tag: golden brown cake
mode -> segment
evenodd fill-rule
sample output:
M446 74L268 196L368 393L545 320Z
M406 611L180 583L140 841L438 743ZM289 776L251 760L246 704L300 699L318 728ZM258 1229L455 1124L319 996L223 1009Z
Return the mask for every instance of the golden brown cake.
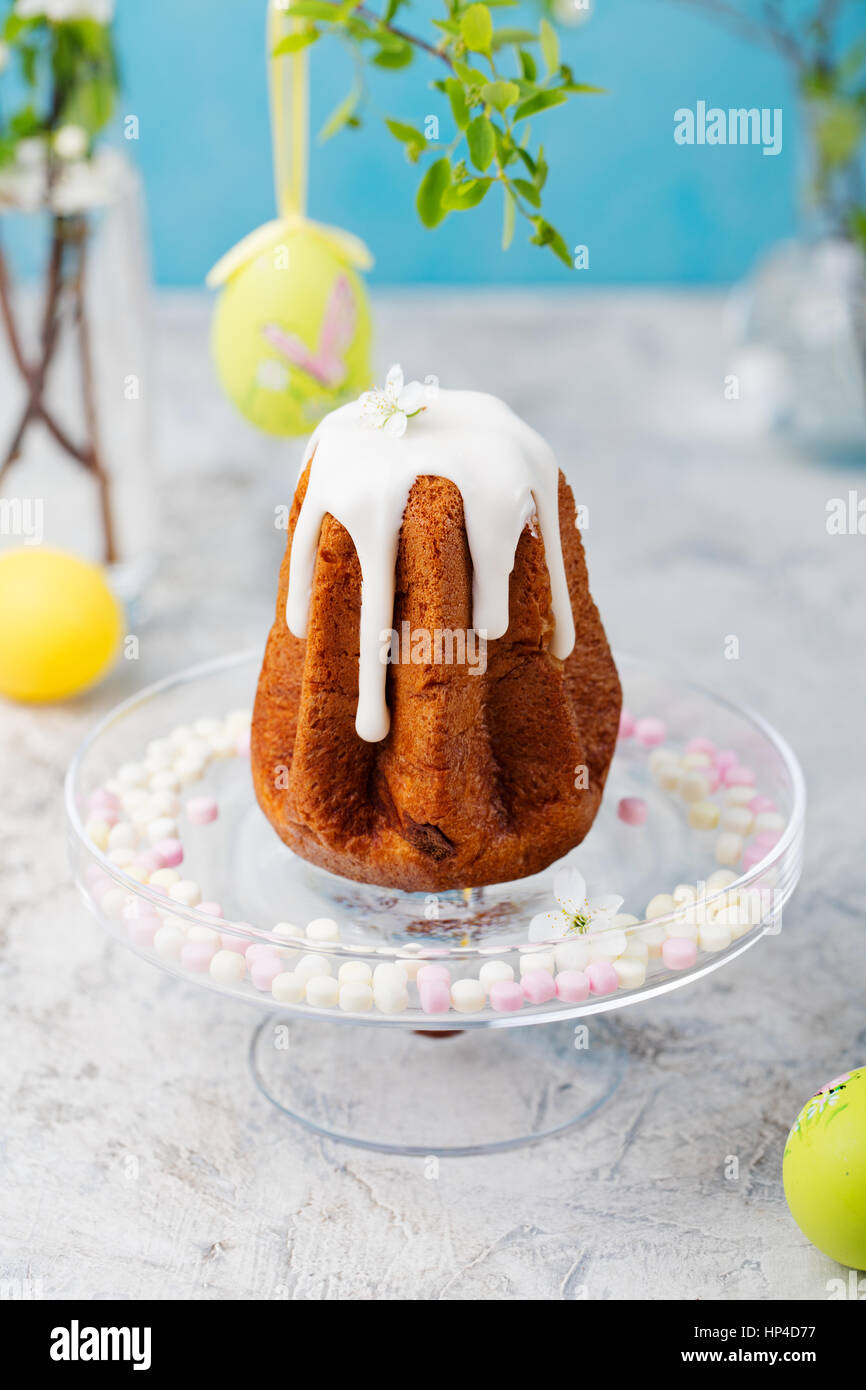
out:
M617 735L621 701L618 677L588 583L573 497L544 443L495 398L455 392L421 397L404 388L392 393L391 405L425 403L413 411L362 402L333 413L314 435L293 501L274 621L260 676L252 724L252 769L258 802L279 836L296 854L343 877L403 889L435 892L513 880L542 870L584 839L597 813ZM371 408L385 414L385 429L365 428Z

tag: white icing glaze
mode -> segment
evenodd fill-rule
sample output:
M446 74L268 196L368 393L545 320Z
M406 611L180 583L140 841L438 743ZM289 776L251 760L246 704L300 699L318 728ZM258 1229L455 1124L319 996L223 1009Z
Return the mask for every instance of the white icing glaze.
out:
M557 461L547 443L500 400L484 393L441 390L422 413L411 419L402 438L361 424L361 402L353 402L325 416L310 440L300 471L312 460L308 485L292 542L286 618L290 631L300 639L306 636L316 554L322 521L328 512L344 526L354 542L362 573L359 680L356 728L360 738L374 743L387 736L389 719L385 695L387 666L380 658L382 634L392 629L398 542L403 515L413 483L422 474L451 479L461 493L473 572L473 627L493 640L507 632L509 583L519 536L534 515L545 543L555 629L549 650L563 660L574 648L575 632L559 533Z

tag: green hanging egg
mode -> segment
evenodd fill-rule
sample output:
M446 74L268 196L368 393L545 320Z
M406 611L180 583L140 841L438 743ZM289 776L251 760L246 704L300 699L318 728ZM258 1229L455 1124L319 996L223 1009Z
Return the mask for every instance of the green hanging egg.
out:
M286 436L307 435L325 414L357 396L371 385L371 317L365 287L357 271L372 264L364 243L342 230L318 224L296 215L270 222L239 242L211 271L207 284L221 287L212 323L212 350L221 385L238 410L252 423L269 434Z

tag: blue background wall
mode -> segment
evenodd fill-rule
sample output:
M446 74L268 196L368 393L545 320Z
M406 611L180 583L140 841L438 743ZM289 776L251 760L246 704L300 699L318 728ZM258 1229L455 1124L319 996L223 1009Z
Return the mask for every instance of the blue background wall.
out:
M581 274L582 283L727 282L745 273L761 250L796 226L797 106L787 71L773 55L730 36L708 19L668 0L596 0L598 12L581 26L562 30L563 57L581 80L605 87L608 95L580 97L534 122L533 139L543 138L551 168L547 213L570 243L590 247L590 270ZM119 0L119 40L126 81L124 110L140 116L141 139L133 148L146 178L157 279L164 284L199 284L218 255L273 213L264 59L264 0ZM420 228L413 206L418 174L373 114L360 132L346 131L311 152L310 214L351 228L368 242L378 261L372 278L380 282L563 282L569 273L548 252L529 246L519 226L510 252L500 252L501 200L494 189L489 205L471 214L453 215L434 233ZM701 99L710 105L784 107L784 145L779 157L764 157L758 147L682 147L673 142L673 112ZM433 65L418 64L403 72L378 74L372 92L379 110L422 126L427 113L439 113L443 138L452 132L447 102L427 87ZM331 39L312 49L313 127L316 131L350 85L352 70L348 55Z

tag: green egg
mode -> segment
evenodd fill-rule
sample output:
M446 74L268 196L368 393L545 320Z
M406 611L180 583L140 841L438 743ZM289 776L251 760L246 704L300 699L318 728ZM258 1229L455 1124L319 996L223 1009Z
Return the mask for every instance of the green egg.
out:
M371 317L365 288L357 270L360 243L340 232L302 219L273 222L244 240L214 270L208 282L221 285L212 323L212 351L221 385L236 407L249 421L267 433L284 436L307 435L325 414L357 396L370 386Z
M802 1109L788 1137L783 1158L783 1183L788 1206L803 1234L824 1253L851 1269L866 1269L866 1067L839 1076L810 1099Z

